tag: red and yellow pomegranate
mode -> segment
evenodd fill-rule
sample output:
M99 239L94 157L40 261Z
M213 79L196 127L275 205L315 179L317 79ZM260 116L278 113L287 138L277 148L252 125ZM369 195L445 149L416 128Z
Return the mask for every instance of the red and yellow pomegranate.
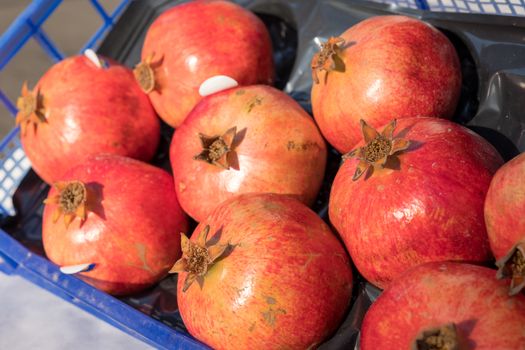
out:
M333 183L329 204L330 220L343 239L357 268L368 281L381 288L385 287L410 267L426 262L451 260L477 262L483 262L492 258L483 216L484 201L492 176L503 162L497 151L485 140L473 132L453 122L436 118L404 118L387 124L380 133L362 121L365 143L360 143L356 149L344 156L346 160L339 170Z
M379 297L366 314L362 325L360 346L362 350L390 349L439 350L495 350L525 349L525 296L519 295L513 297L507 296L507 287L505 282L494 279L495 271L484 267L450 262L423 264L411 270L390 285Z
M492 251L497 261L499 278L511 278L510 294L516 294L525 287L525 215L525 160L525 152L503 165L497 172L492 179L485 202L485 219L489 239Z
M259 85L231 89L206 97L195 107L181 127L176 130L171 144L170 157L178 198L185 212L198 221L203 220L216 205L240 193L259 192L267 192L287 194L291 195L308 205L312 204L318 193L324 175L327 153L324 141L312 118L291 98L283 92L268 86Z
M159 121L147 97L138 86L130 69L104 58L106 68L99 67L85 56L75 56L66 59L52 66L39 81L31 92L25 83L18 104L19 111L16 121L21 127L21 140L23 148L35 171L44 181L50 184L61 179L62 175L71 167L83 163L88 157L104 153L120 155L146 161L150 160L155 153L160 136Z
M348 29L337 38L330 38L312 59L313 84L311 93L314 116L321 131L330 144L342 153L350 151L360 140L359 119L364 118L372 127L380 127L392 119L419 116L452 118L460 94L461 76L459 61L455 48L445 36L435 28L424 22L404 16L377 16L363 21Z
M42 239L46 254L50 260L60 266L71 266L86 264L94 264L92 271L82 272L79 277L98 288L112 294L119 295L132 293L150 286L165 276L180 256L180 232L187 230L187 219L178 203L173 185L173 178L165 171L142 162L119 156L110 155L94 157L67 172L50 190L43 215Z
M269 84L273 81L274 70L270 37L262 21L249 11L233 3L225 1L194 1L178 5L162 13L148 29L142 51L142 62L134 69L137 79L145 92L147 92L156 111L165 122L174 127L178 127L201 98L199 94L199 86L210 77L217 75L226 75L236 80L240 85Z
M177 296L180 313L189 332L198 339L215 349L312 349L333 332L340 323L350 301L352 285L352 275L348 257L342 245L328 227L315 213L298 201L287 196L274 194L244 194L231 199L218 206L195 230L190 240L182 236L183 257L175 265L171 272L179 272Z

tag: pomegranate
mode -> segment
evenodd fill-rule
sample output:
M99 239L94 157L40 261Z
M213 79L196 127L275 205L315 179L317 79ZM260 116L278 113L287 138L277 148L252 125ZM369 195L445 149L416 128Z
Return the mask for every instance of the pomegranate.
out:
M85 56L74 56L66 59L52 66L43 76L31 92L24 83L18 103L19 112L16 121L21 127L21 140L23 148L35 171L44 181L50 184L61 179L63 174L71 167L83 163L88 157L104 153L126 156L146 161L153 157L160 138L160 124L148 99L135 81L131 70L108 59L102 59L106 67L99 67Z
M503 165L497 172L492 179L485 202L485 220L491 248L493 253L497 260L499 278L511 278L510 294L516 294L525 287L525 218L523 214L525 210L525 152Z
M95 264L91 271L82 272L79 277L96 287L109 293L117 295L127 294L141 290L153 284L165 276L173 264L180 256L180 233L187 229L187 220L178 203L174 189L172 177L165 171L133 159L112 155L92 157L84 163L69 170L50 190L43 215L42 238L45 251L50 260L60 266L67 266L85 264Z
M329 203L329 215L331 221L342 237L356 266L366 279L380 288L384 288L408 268L425 262L451 260L482 262L491 259L490 249L483 217L484 200L493 174L503 162L496 150L485 140L473 132L455 123L443 119L422 117L418 118L404 118L397 121L397 127L400 131L394 136L395 120L384 127L381 134L362 121L365 144L344 156L346 160L339 170L333 183Z
M392 283L379 297L366 314L363 322L361 334L361 350L380 349L447 350L454 349L466 350L525 349L525 296L521 295L513 297L507 296L505 283L494 279L494 271L485 267L449 262L435 262L416 267Z
M298 201L285 195L252 193L237 196L219 205L195 230L190 240L182 236L183 257L174 265L172 272L179 272L177 296L180 313L189 332L198 339L216 349L312 349L335 330L341 320L350 301L352 285L352 276L349 260L343 247L327 226L315 213Z
M262 21L249 11L233 3L225 1L195 1L175 6L161 14L148 29L142 51L142 61L135 69L135 74L144 91L148 93L155 110L165 122L174 127L178 127L201 98L198 91L201 83L214 75L225 75L234 79L241 85L250 85L260 83L270 84L273 80L274 70L270 36Z
M372 127L380 127L393 118L414 117L421 116L451 118L455 110L460 93L461 75L458 56L451 42L440 32L429 24L412 18L401 16L377 16L363 21L345 31L340 37L330 39L322 45L321 51L312 58L313 83L311 94L313 113L321 131L330 144L342 153L347 152L360 141L359 128L359 120L364 117Z
M195 107L181 127L176 130L171 145L170 156L177 194L182 207L194 220L201 221L219 203L239 193L256 192L269 192L293 195L305 204L313 203L321 185L324 174L327 153L324 141L311 117L291 98L282 92L268 86L260 85L231 89L206 97Z

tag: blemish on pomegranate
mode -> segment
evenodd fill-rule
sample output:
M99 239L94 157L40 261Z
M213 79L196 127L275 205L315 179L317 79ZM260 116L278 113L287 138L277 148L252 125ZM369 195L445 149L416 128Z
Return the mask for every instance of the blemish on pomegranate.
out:
M187 187L184 182L180 182L179 184L179 188L180 192L183 192Z
M244 95L246 91L244 89L240 89L236 91L235 94L239 96L242 95Z
M320 149L320 146L316 143L312 141L301 142L289 141L288 141L287 145L287 149L290 151L294 150L299 151L306 151L312 148L316 148Z
M302 267L301 265L301 270L304 271L313 260L318 257L322 255L321 254L309 253L307 255L307 259L303 265Z
M146 258L147 249L145 245L141 243L135 243L135 248L137 249L138 255L139 258L142 264L143 265L139 267L146 271L147 271L152 274L153 274L153 270L151 268L148 264Z
M250 100L248 104L247 113L250 113L253 109L255 106L259 106L262 104L263 98L258 96L256 96Z
M250 331L248 332L253 332L255 328L256 324L256 322L253 322L251 326L250 326L248 330Z
M271 327L275 327L278 316L286 314L286 310L279 308L275 310L271 307L268 310L263 312L262 315L265 322L266 323Z
M264 208L270 211L280 211L282 208L283 207L279 204L275 202L267 202L263 204L263 206Z
M276 299L270 296L265 296L266 302L271 305L277 304L276 303Z

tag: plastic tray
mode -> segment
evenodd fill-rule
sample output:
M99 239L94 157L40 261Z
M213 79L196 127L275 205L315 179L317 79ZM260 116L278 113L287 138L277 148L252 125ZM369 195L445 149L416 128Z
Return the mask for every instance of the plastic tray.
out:
M2 160L0 164L0 213L2 217L0 236L0 271L21 276L157 348L184 349L206 348L186 334L176 315L173 322L158 316L144 305L149 295L117 299L97 290L74 277L61 274L57 267L42 256L42 251L38 244L40 229L41 202L48 189L30 169L30 165L19 144L18 129L13 129L0 145ZM512 49L512 43L520 43L525 27L525 21L520 18L491 17L451 14L430 14L415 9L423 9L462 12L472 11L514 15L525 14L525 3L521 0L499 1L405 1L401 0L396 2L386 1L384 5L357 1L352 3L352 22L376 14L401 13L423 18L447 31L460 42L457 32L476 34L467 46L457 46L458 50L474 51L474 58L463 52L462 68L468 80L463 86L464 91L459 110L462 119L456 121L466 123L494 143L507 160L525 147L525 136L515 134L516 123L525 125L522 114L524 103L511 101L508 96L498 92L525 86L524 74L520 71L517 81L512 75L512 69L525 63L525 50L496 64L494 58L483 59L479 38L490 38L490 31L497 27L494 38L506 38L510 43L507 48ZM105 31L113 26L114 19L125 9L118 22L100 46L99 52L117 59L130 66L137 62L144 30L160 11L177 2L164 0L143 0L130 3L124 1L112 15L102 15L106 22L86 46L93 46ZM62 57L47 36L41 31L40 26L61 1L55 0L41 0L33 2L0 39L0 69L2 69L28 39L34 37L52 57L58 60ZM354 304L340 330L324 348L343 349L355 343L361 318L377 291L360 281L354 295ZM265 0L238 0L255 11L286 15L277 4L281 4L295 15L320 11L318 16L323 17L322 9L336 8L342 1L321 1L305 4L300 1L273 1L270 7ZM281 80L280 85L308 109L310 75L300 71L305 65L298 56L294 66L280 66L291 78ZM310 30L298 26L299 50L305 58L313 35L336 34L343 29L333 23L316 24ZM16 114L16 107L0 92L0 98L12 114ZM91 0L99 12L103 10L97 0ZM164 140L169 140L170 132L165 130ZM322 202L317 209L323 215ZM290 16L286 21L295 22ZM414 9L404 11L403 7ZM328 173L336 171L337 166Z

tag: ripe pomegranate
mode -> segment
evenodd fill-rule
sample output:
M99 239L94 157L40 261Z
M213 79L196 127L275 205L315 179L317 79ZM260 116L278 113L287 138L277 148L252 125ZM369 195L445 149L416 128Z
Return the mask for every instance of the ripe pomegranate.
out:
M142 62L134 69L137 80L149 97L156 111L165 122L174 127L178 127L201 98L198 91L201 83L214 75L225 75L234 79L241 85L250 85L260 83L271 84L274 74L271 40L268 32L262 21L249 11L233 3L225 1L195 1L178 5L160 15L153 23L148 30L142 50Z
M331 221L342 237L356 266L366 279L380 288L384 288L408 268L425 262L452 260L479 262L487 261L491 257L489 244L483 217L484 200L493 174L503 162L496 150L485 140L470 130L447 120L421 117L417 118L404 118L397 121L398 133L394 136L395 120L384 127L381 134L362 121L365 144L344 156L346 160L339 170L333 183L329 203L329 215Z
M313 203L321 185L324 174L327 153L324 141L311 117L291 98L282 92L268 86L260 85L231 89L206 97L195 107L181 127L176 130L171 145L170 156L178 198L184 210L197 221L201 221L217 204L239 193L258 192L273 192L293 195L305 204Z
M359 130L359 120L364 117L372 127L380 127L393 118L415 117L419 116L452 118L460 94L461 76L458 56L451 42L440 32L429 24L412 18L401 16L377 16L363 21L350 28L337 38L331 38L323 44L320 52L313 57L312 68L314 82L311 93L313 113L321 131L330 144L342 153L347 152L355 146L360 139Z
M365 315L361 332L361 350L390 349L439 350L461 349L462 350L525 349L525 296L521 295L511 297L507 296L505 283L494 279L494 271L485 267L449 262L435 262L416 267L392 283L379 297Z
M160 124L148 99L136 82L131 70L108 59L103 59L107 67L101 68L84 56L74 56L66 59L52 66L43 76L31 92L24 83L18 103L17 123L21 125L21 140L23 148L35 171L44 181L50 184L61 179L63 174L71 167L83 163L88 157L104 153L115 154L147 161L154 155L160 136Z
M198 339L216 349L312 349L333 332L340 322L350 301L352 285L352 275L348 257L342 245L326 225L315 213L298 201L287 196L267 193L239 195L219 205L195 230L190 240L182 236L183 257L176 263L171 272L179 272L177 296L180 313L189 332Z
M117 295L129 294L143 289L155 283L166 275L173 264L180 256L180 233L187 229L187 220L178 203L174 189L172 177L165 171L133 159L112 155L92 157L84 163L71 169L50 189L43 215L42 239L45 251L49 259L60 266L67 266L83 264L96 264L93 270L81 273L79 277L96 287L109 293Z
M523 214L525 210L525 153L522 153L501 167L494 176L490 185L485 202L485 220L491 248L493 253L497 260L499 278L511 277L510 294L516 294L525 287L525 218Z

